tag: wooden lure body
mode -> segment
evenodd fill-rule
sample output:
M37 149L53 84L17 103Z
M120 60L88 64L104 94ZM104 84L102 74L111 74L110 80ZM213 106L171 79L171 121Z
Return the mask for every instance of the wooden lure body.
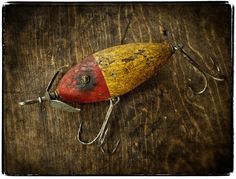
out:
M93 102L104 101L114 97L120 96L130 91L148 79L164 64L165 64L174 52L174 51L171 45L167 43L132 43L123 45L116 46L99 51L85 58L78 64L73 67L63 76L58 85L56 91L60 98L65 101L72 102L89 103Z

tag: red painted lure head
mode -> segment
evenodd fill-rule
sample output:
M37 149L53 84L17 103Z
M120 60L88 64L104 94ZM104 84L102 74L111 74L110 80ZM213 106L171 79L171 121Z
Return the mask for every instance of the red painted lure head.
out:
M109 91L102 73L93 56L91 55L90 55L83 60L78 64L73 67L63 76L58 85L56 90L61 99L65 101L72 102L88 103L93 102L103 101L109 99L110 97Z

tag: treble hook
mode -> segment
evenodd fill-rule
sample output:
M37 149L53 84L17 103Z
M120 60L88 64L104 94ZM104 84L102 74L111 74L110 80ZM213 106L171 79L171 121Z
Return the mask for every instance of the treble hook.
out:
M222 74L220 69L219 66L218 66L213 62L213 64L216 68L218 72L218 76L216 76L208 72L201 69L200 65L195 62L183 49L183 45L181 44L177 44L179 45L173 46L174 50L180 50L181 53L186 57L187 57L186 60L192 65L200 72L203 77L204 81L204 85L203 89L202 89L198 91L194 91L194 89L193 88L189 86L190 90L194 92L194 94L200 95L200 94L204 93L207 88L208 84L207 75L213 78L214 80L219 81L224 81L225 79L224 75ZM212 59L210 60L214 61Z
M104 149L103 148L104 141L108 131L108 128L106 128L109 118L114 106L120 101L120 98L118 97L114 98L111 98L110 101L110 105L108 109L106 114L105 119L101 127L99 132L95 138L89 142L85 142L81 140L81 134L82 122L80 125L78 131L77 138L80 143L84 145L90 145L97 141L98 141L98 144L102 152L105 153ZM115 145L115 146L111 152L107 152L110 154L114 153L116 150L120 142L120 140L119 139Z

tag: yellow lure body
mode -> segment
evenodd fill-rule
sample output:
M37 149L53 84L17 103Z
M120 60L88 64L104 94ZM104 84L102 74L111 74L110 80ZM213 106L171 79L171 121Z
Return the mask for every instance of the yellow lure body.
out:
M122 45L116 46L99 51L93 54L93 55L103 74L111 96L112 97L120 96L130 91L148 79L156 73L161 66L165 64L174 52L174 51L171 45L165 42L163 43L133 43Z

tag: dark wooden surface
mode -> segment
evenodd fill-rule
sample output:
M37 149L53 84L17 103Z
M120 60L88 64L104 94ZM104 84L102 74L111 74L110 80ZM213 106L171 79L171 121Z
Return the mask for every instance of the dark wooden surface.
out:
M65 175L136 174L184 174L191 175L225 173L232 171L232 74L231 37L231 5L221 4L127 4L108 4L32 5L9 5L4 7L4 52L3 56L4 86L3 120L4 134L3 172L12 175L36 174L43 175ZM161 42L165 40L174 43L180 41L185 45L185 49L198 63L211 69L212 65L211 58L219 65L226 77L225 82L219 82L209 79L209 87L204 94L190 97L186 86L188 79L192 79L191 83L197 90L203 86L201 75L185 61L183 56L179 53L174 54L168 64L161 69L157 75L133 91L121 97L121 101L113 110L109 125L112 131L109 136L108 148L112 146L119 137L122 141L117 151L113 156L103 155L96 145L88 146L81 145L76 139L77 132L80 122L84 122L83 139L88 140L94 137L97 133L105 115L109 102L79 105L82 110L81 114L64 112L53 108L47 103L41 105L37 104L21 107L16 103L23 99L34 98L44 94L46 86L56 69L66 64L73 65L77 63L84 57L95 52L121 43L140 42Z

